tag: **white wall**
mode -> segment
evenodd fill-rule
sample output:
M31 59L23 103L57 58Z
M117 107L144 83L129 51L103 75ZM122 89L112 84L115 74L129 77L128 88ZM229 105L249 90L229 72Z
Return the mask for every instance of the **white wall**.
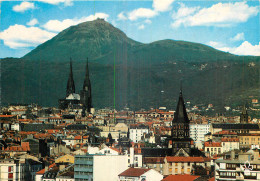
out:
M93 169L93 180L96 181L115 181L118 179L118 175L124 171L128 168L128 156L126 155L122 155L106 156L102 156L96 155L94 156Z
M163 179L163 175L156 171L157 170L152 169L148 171L141 176L141 177L144 176L145 176L147 181L161 181ZM141 181L141 179L139 180Z
M36 175L35 177L35 181L42 181L42 176L44 175Z

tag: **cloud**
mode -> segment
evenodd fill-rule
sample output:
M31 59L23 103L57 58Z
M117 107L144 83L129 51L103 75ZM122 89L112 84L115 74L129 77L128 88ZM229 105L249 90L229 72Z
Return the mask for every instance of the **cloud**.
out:
M218 47L223 46L223 44L219 42L211 41L207 44L213 47Z
M181 3L179 3L180 7L177 12L174 12L172 16L173 19L177 19L177 20L183 17L186 17L192 14L201 8L199 7L186 7L185 4Z
M16 25L11 26L7 29L2 32L0 32L0 39L3 40L5 45L11 48L15 49L25 47L34 47L50 39L56 35L55 33L52 33L41 29L37 27L27 27L23 25L19 25L15 24Z
M145 8L138 8L140 9L136 9L128 13L128 19L132 21L136 20L140 18L151 18L157 15L158 13L155 11L151 9Z
M172 27L176 28L182 25L187 26L208 26L225 27L229 27L237 24L240 23L246 22L250 17L255 16L259 13L259 7L248 6L245 2L236 2L234 3L218 3L208 8L199 8L195 9L195 10L190 8L186 9L187 15L184 16L174 17L174 22L172 23ZM183 8L182 6L179 8Z
M174 1L175 0L153 0L153 7L155 11L162 12L168 11L172 8L171 5Z
M33 26L39 23L37 19L35 18L31 20L26 24L29 26Z
M244 35L244 33L237 33L236 36L235 36L231 38L229 39L233 41L238 41L245 40Z
M244 41L240 46L236 47L230 47L226 46L223 44L219 42L214 42L212 41L207 44L217 49L226 52L228 52L237 55L247 55L256 56L260 56L260 41L258 45L253 45L247 41Z
M118 20L127 20L127 18L125 14L123 13L125 12L122 12L117 15Z
M80 23L88 21L92 21L98 18L102 18L106 20L109 16L108 14L102 13L96 13L95 15L91 15L86 17L83 17L79 19L76 18L72 19L66 19L61 21L57 20L50 20L45 24L42 26L47 30L57 32L59 32L71 26L76 25Z
M151 24L153 22L151 20L147 19L144 21L146 24Z
M144 24L140 24L142 25L138 26L138 30L139 29L141 30L145 28Z
M13 6L13 11L18 12L25 12L27 10L31 9L35 9L34 3L28 2L23 2L19 5Z
M65 6L72 6L73 4L73 0L37 0L37 1L50 4L54 5L58 5L59 4L64 3Z
M119 21L120 20L125 20L130 19L128 20L134 21L140 18L151 18L157 16L161 12L169 11L172 7L173 6L171 6L174 1L175 0L153 0L153 9L145 8L141 8L135 9L129 12L125 15L124 11L117 15ZM150 24L148 19L147 21L146 19L148 25L149 24Z
M260 41L258 45L253 45L247 41L244 41L241 45L233 50L232 49L232 53L239 55L247 55L260 56Z

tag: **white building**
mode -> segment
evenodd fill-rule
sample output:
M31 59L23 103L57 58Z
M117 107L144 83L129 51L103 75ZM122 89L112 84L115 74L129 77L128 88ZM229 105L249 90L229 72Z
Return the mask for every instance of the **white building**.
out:
M221 139L222 151L223 153L226 152L236 149L239 149L239 138L223 138Z
M106 181L115 181L118 179L118 175L128 168L128 155L76 155L75 158L74 175L75 181Z
M130 139L134 142L136 143L142 140L142 135L143 137L144 133L148 134L149 130L149 127L148 127L144 125L137 125L133 126L130 126Z
M197 147L200 149L202 148L202 143L204 140L204 135L210 132L210 125L208 124L190 124L190 137L193 139L196 146Z
M134 147L131 147L130 150L130 154L128 154L128 166L131 167L142 167L142 162L143 164L142 159L142 155L140 154L134 154Z
M31 178L26 178L26 177L28 174L29 170L26 169L25 159L16 160L14 159L6 159L4 160L0 160L0 180L3 181L8 181L12 180L19 181L29 180Z

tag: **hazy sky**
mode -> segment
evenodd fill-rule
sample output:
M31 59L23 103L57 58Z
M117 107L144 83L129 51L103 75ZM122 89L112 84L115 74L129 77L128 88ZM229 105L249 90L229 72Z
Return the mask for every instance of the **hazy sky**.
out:
M72 25L87 21L91 21L99 17L104 19L126 33L128 37L140 42L147 43L163 39L182 40L201 43L209 45L217 49L240 55L256 55L260 56L260 23L259 10L260 12L259 0L243 1L233 1L203 0L199 1L189 0L168 0L134 1L83 1L61 0L9 1L0 1L1 12L0 17L0 58L9 57L21 57L33 49L38 45L53 37L61 31Z

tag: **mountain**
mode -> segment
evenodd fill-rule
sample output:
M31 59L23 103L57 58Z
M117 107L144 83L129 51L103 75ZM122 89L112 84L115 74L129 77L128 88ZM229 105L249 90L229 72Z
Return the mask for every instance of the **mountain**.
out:
M42 44L24 56L23 59L32 60L39 60L60 61L64 61L64 58L72 57L74 59L78 61L81 60L86 60L87 57L93 61L101 58L106 56L110 56L114 50L121 50L126 47L128 49L135 46L142 44L130 39L120 30L114 27L102 19L99 19L94 21L82 23L76 26L72 26L59 33L58 35Z
M168 40L163 40L146 44L135 41L129 38L121 31L103 20L99 19L91 22L86 22L66 29L50 40L40 45L20 59L8 58L1 60L1 104L16 103L37 103L46 106L57 106L58 99L65 97L66 84L69 73L69 60L72 56L74 78L77 92L82 89L85 70L86 60L89 56L90 77L92 84L94 106L98 108L113 107L115 93L116 109L126 106L135 109L163 106L174 109L181 81L182 81L185 101L190 101L194 104L205 104L212 103L220 108L227 105L238 106L253 98L260 98L259 93L260 81L260 57L248 56L238 56L216 50L208 46L191 42Z
M68 28L61 32L53 38L40 45L23 57L21 59L30 60L56 61L54 62L61 61L63 62L70 57L79 62L85 61L88 57L90 61L94 62L95 61L102 64L113 64L115 58L118 64L132 64L141 62L146 65L147 62L161 63L171 61L187 61L206 62L210 61L251 59L255 60L255 57L242 56L237 56L217 50L211 47L202 44L182 41L167 40L163 40L145 44L135 41L127 37L126 34L121 31L102 19L99 19L94 21L86 22Z

